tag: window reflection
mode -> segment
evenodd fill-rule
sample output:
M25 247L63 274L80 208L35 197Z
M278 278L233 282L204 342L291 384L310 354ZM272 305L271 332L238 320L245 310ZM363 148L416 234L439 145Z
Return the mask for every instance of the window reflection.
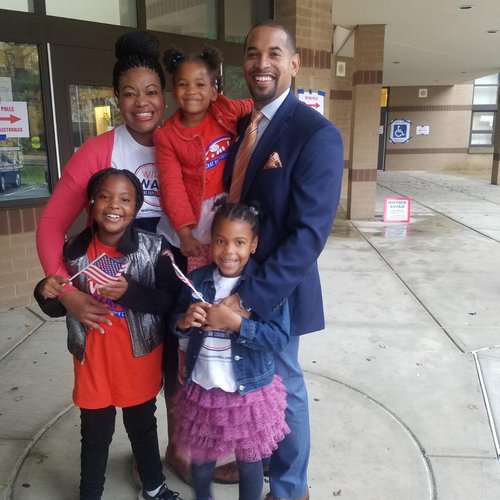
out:
M122 26L137 27L136 0L89 0L74 2L69 2L66 0L45 0L47 14L52 16L96 22Z
M30 199L48 196L48 168L46 139L43 110L38 49L35 45L0 42L0 202L23 199Z
M182 1L174 0L146 0L146 8L147 28L153 30L170 33L213 39L217 38L217 0L186 0Z
M473 112L472 127L473 131L492 131L494 126L494 122L495 114L494 112Z
M497 101L497 92L498 86L477 86L477 84L474 88L473 105L495 105Z
M34 13L34 0L0 0L0 8L2 9Z
M271 17L269 0L232 0L230 1L226 0L224 6L225 28L225 40L237 43L243 43L246 35L252 26L258 22L268 19Z
M243 74L243 70L242 66L225 66L224 70L224 92L228 97L235 98L249 98L250 96Z
M73 140L73 148L75 152L87 139L105 132L121 124L122 120L114 95L112 87L103 87L84 85L70 85L69 90L71 109Z
M499 74L494 74L485 76L474 81L471 130L470 139L470 146L480 146L486 151L493 146L493 141L496 115L497 111L497 99L499 84Z
M492 144L492 134L488 134L472 133L471 136L471 145L474 146L491 146Z

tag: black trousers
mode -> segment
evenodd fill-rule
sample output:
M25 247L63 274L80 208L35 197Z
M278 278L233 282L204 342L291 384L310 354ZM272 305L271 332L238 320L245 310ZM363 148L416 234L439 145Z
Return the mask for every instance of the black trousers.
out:
M102 409L81 409L81 465L80 500L100 500L103 492L105 480L105 474L110 446L115 428L116 409L113 405ZM133 453L144 489L152 490L163 484L165 478L163 474L159 450L155 412L156 408L156 397L142 404L122 409L124 425L131 443Z
M164 386L165 398L171 397L175 394L178 388L177 376L178 366L178 338L173 333L171 329L167 327L165 335L163 354ZM179 248L171 246L171 250L175 260L176 264L185 275L187 272L187 258L181 253ZM166 323L170 323L168 319Z
M260 500L263 486L263 472L262 461L252 462L244 462L236 460L239 472L239 493L238 500ZM211 500L213 497L211 489L216 462L209 462L202 464L191 464L191 469L196 496L196 500Z

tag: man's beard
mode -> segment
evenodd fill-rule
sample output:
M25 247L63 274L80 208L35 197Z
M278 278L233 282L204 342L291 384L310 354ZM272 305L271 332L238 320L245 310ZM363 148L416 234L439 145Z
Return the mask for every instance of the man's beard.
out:
M265 93L254 92L254 90L250 88L250 92L254 100L258 102L271 102L276 96L276 86L275 88L271 90L264 94Z

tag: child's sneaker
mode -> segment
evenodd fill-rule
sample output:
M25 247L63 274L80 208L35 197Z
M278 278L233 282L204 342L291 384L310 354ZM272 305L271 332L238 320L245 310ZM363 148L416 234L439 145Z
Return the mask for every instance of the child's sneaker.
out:
M178 492L175 492L169 489L166 484L163 484L159 491L155 496L151 496L143 489L139 494L139 500L182 500Z

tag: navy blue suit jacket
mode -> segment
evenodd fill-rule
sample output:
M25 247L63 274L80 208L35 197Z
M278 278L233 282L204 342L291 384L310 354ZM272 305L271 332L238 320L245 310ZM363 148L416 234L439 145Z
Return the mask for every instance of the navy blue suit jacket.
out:
M296 335L324 329L324 317L321 288L317 264L317 259L323 249L332 228L340 196L343 170L343 155L342 138L337 128L317 112L300 102L291 91L274 116L255 148L246 171L241 200L246 203L256 200L260 202L263 214L259 243L255 258L261 265L259 272L242 283L238 292L245 305L252 308L264 321L270 318L273 310L284 298L288 297L291 317L291 334ZM250 120L249 115L238 123L238 137L229 153L224 174L227 189L232 175L234 159L245 130ZM268 162L272 153L277 153L281 166L272 169Z

